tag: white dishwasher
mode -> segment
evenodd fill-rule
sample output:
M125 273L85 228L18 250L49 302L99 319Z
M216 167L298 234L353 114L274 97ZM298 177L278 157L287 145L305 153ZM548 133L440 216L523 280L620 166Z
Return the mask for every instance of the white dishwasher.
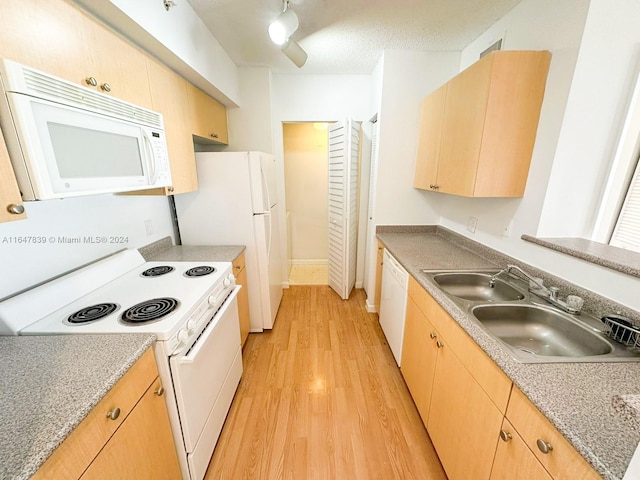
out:
M390 253L385 248L383 258L383 267L381 297L379 320L383 331L397 363L400 367L401 361L406 309L407 300L408 278L408 274L404 269Z

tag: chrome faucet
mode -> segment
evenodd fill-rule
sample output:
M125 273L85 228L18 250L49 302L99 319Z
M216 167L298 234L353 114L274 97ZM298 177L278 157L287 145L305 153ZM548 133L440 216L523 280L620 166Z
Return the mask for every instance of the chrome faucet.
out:
M514 265L507 265L507 267L494 275L490 278L489 285L492 289L495 285L495 281L502 273L511 273L512 270L529 281L529 291L535 295L546 300L553 305L566 312L572 314L579 314L581 310L568 305L565 301L560 300L559 295L558 297L559 288L553 286L548 288L542 284L539 280L533 277L520 268ZM532 288L531 284L535 285L536 288Z

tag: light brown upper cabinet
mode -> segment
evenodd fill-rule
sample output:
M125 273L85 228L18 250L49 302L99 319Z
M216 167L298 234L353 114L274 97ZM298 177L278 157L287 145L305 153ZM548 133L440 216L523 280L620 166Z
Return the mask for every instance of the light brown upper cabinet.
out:
M26 215L19 190L17 184L1 130L0 131L0 222L7 222L17 220L26 219Z
M191 84L188 84L188 91L191 125L192 134L198 137L196 144L200 141L207 143L228 144L227 112L224 106L204 92Z
M421 103L420 118L420 126L414 187L424 189L434 189L437 184L438 166L440 151L443 122L448 84L445 84L430 95L424 98Z
M415 180L414 187L469 197L518 197L524 194L551 57L548 51L498 51L490 53L455 77L423 100Z
M163 114L172 181L172 186L138 193L166 194L178 194L197 190L198 183L193 142L189 119L188 96L188 83L181 77L166 67L151 59L147 59L147 66L153 109Z
M0 57L7 58L60 77L67 80L141 106L151 109L151 101L143 53L71 4L62 0L3 0L2 5L2 28L0 32Z

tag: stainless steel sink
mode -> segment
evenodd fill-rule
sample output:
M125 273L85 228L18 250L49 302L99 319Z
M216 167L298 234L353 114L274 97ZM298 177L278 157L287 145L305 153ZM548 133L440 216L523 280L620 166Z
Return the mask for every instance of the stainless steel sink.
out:
M608 362L619 362L640 361L640 352L613 341L603 334L604 325L596 318L584 312L577 316L562 312L544 300L527 291L527 284L503 274L494 281L494 287L489 287L489 281L498 271L498 269L448 271L422 270L423 274L430 279L486 331L517 361L524 363Z
M473 308L472 313L489 331L516 350L532 355L542 356L583 357L610 354L613 350L613 345L599 333L592 331L565 315L545 307L530 305L482 305Z
M451 295L467 300L474 301L502 302L507 301L521 300L525 297L521 292L500 279L496 279L492 288L489 282L494 272L490 273L468 272L447 272L433 274L433 279L440 288Z

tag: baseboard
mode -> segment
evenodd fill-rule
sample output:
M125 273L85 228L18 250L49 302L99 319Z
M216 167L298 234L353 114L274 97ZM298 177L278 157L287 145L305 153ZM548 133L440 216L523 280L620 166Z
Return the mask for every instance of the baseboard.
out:
M355 283L355 288L358 289L362 289L363 287L363 282L361 281L359 281Z
M290 282L288 281L284 281L282 282L282 286L284 289L288 289L290 286Z
M365 303L366 307L368 313L378 313L376 309L375 305L369 303L368 299Z

